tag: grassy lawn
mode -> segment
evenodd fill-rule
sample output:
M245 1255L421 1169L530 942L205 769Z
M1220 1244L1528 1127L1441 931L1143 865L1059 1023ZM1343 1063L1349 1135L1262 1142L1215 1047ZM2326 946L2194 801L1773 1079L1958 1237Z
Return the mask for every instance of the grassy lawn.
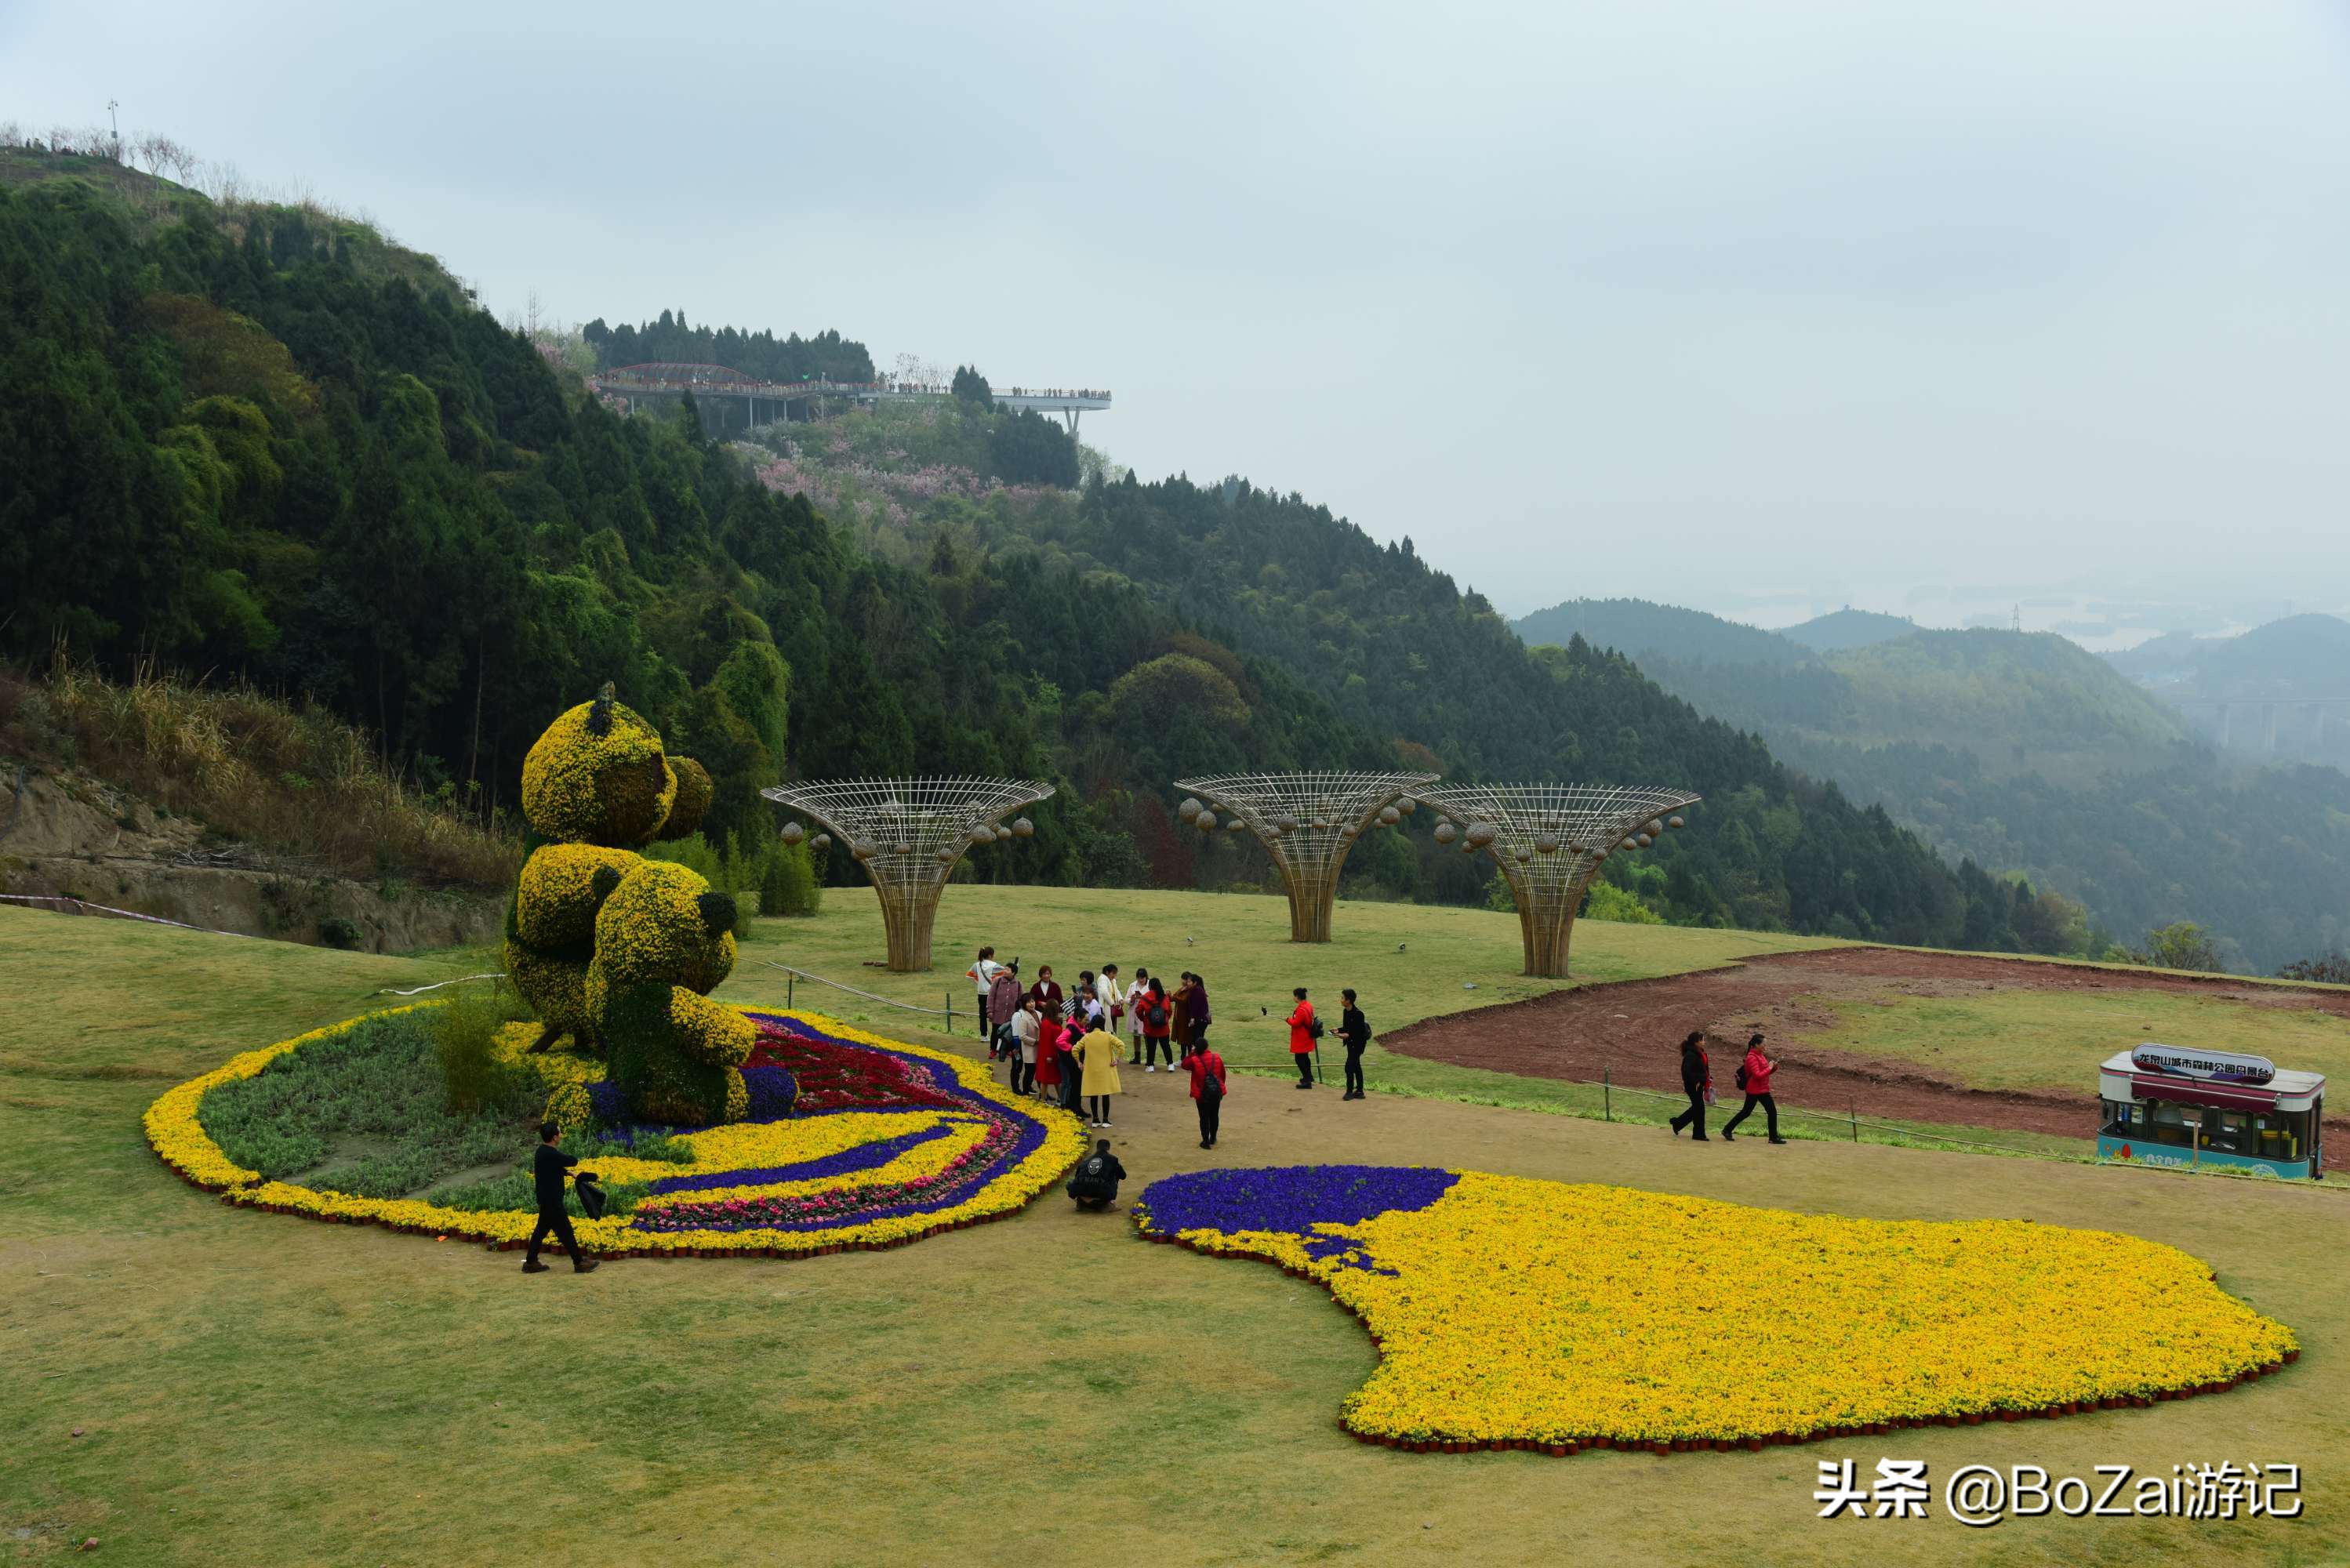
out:
M771 960L935 1012L952 1003L958 1030L975 1035L973 985L962 976L982 943L995 945L999 960L1021 959L1024 980L1049 962L1065 987L1082 971L1115 961L1128 980L1139 966L1169 980L1187 969L1206 978L1215 1019L1212 1041L1232 1068L1291 1075L1284 1019L1294 986L1305 985L1335 1027L1341 987L1355 987L1375 1032L1437 1014L1523 1000L1576 984L1638 979L1726 965L1762 953L1844 945L1805 936L1584 921L1575 928L1572 980L1525 978L1516 916L1469 909L1342 900L1329 945L1290 943L1285 900L1260 895L950 886L938 916L931 974L894 975L876 966L886 949L877 901L866 888L828 888L822 914L811 919L760 920L721 997L742 1002L784 1001L786 975L764 966ZM1383 1051L1376 1042L1366 1052L1367 1078L1388 1088L1503 1106L1580 1107L1586 1098L1578 1086L1425 1061ZM792 991L798 1003L874 1026L937 1030L943 1023L800 981ZM1329 1041L1324 1060L1335 1076L1344 1054Z
M172 1179L141 1144L138 1114L160 1088L244 1048L391 1000L367 993L484 967L476 952L394 960L0 909L0 1550L36 1562L96 1535L107 1562L463 1563L534 1555L586 1563L1098 1563L1684 1562L1712 1554L1756 1563L2325 1564L2350 1552L2350 1298L2342 1289L2339 1192L1831 1142L1692 1146L1640 1127L1392 1096L1350 1105L1253 1079L1235 1084L1219 1149L1202 1153L1173 1082L1144 1077L1118 1106L1118 1151L1139 1182L1183 1168L1326 1160L1436 1163L1821 1211L1923 1219L2005 1216L2134 1232L2210 1260L2223 1286L2296 1328L2305 1352L2287 1375L2220 1397L2043 1423L1925 1431L1747 1456L1409 1456L1361 1446L1336 1430L1337 1404L1374 1365L1363 1332L1308 1282L1135 1241L1123 1216L1080 1216L1052 1195L1016 1219L886 1252L802 1261L632 1262L525 1280L511 1254L228 1209ZM2035 1519L1979 1532L1930 1521L1821 1523L1810 1497L1820 1459L1925 1459L1938 1480L1961 1463L2038 1464L2061 1476L2125 1462L2162 1476L2182 1460L2300 1462L2310 1516L2294 1523ZM1078 957L1107 929L1146 964L1187 932L1226 1012L1300 966L1315 988L1353 981L1388 1023L1439 1005L1463 976L1371 967L1398 940L1437 959L1476 946L1477 917L1358 907L1348 942L1299 958L1268 900L1138 898L1137 937L1082 896L1041 894L1006 916L1031 963L1063 940ZM832 974L879 945L869 904L836 892L837 913L755 942L733 990L764 996L761 952ZM1622 928L1625 943L1577 940L1593 973L1662 964L1673 939L1711 963L1745 938ZM1497 919L1479 981L1514 967L1514 931Z
M1934 997L1886 994L1877 998L1825 998L1838 1018L1835 1027L1804 1043L1908 1060L1977 1088L2081 1090L2094 1082L2096 1064L2147 1039L2179 1046L2254 1053L2271 1057L2279 1066L2322 1073L2336 1083L2350 1082L2350 1020L2323 1012L2156 992L2033 992L2005 990Z

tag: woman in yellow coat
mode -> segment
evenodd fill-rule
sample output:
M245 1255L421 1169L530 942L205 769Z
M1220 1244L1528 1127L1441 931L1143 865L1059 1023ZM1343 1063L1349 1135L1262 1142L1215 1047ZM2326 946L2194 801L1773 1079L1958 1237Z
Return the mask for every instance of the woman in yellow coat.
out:
M1122 1092L1118 1065L1119 1044L1117 1036L1104 1028L1094 1028L1078 1039L1073 1049L1082 1068L1081 1091L1088 1100L1092 1127L1109 1128L1108 1098Z

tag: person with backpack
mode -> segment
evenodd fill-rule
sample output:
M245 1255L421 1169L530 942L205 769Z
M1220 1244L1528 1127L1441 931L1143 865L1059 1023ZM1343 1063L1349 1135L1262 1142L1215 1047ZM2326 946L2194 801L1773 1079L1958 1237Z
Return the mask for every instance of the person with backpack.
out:
M1128 1065L1142 1066L1145 1038L1141 1017L1141 1008L1151 980L1148 970L1138 967L1133 983L1126 992L1127 1013L1126 1028L1130 1046Z
M1346 1091L1341 1099L1358 1100L1366 1097L1361 1061L1370 1033L1366 1018L1358 1007L1357 992L1349 988L1342 990L1343 1009L1339 1034L1346 1050L1345 1067Z
M598 1261L587 1255L578 1243L565 1206L566 1173L578 1159L557 1147L558 1124L549 1119L539 1126L540 1142L534 1152L534 1181L537 1210L536 1221L528 1241L523 1270L526 1274L547 1271L547 1265L539 1261L541 1242L551 1233L571 1257L576 1273L594 1271Z
M1315 1083L1313 1054L1316 1043L1322 1036L1324 1029L1309 1001L1307 989L1302 986L1293 989L1296 1005L1285 1021L1290 1030L1289 1049L1297 1065L1300 1076L1295 1087L1302 1090L1311 1089Z
M1092 1209L1097 1211L1115 1211L1118 1187L1128 1176L1122 1165L1111 1152L1109 1139L1098 1139L1094 1151L1081 1159L1068 1180L1066 1190L1079 1210Z
M1218 1141L1221 1108L1228 1085L1224 1063L1214 1051L1204 1048L1191 1054L1188 1064L1191 1076L1191 1095L1195 1102L1201 1134L1200 1147L1212 1149Z
M1155 1072L1158 1056L1163 1048L1166 1052L1170 1072L1175 1071L1176 1058L1171 1040L1172 1007L1160 981L1153 977L1139 1005L1147 1072Z
M1109 1099L1123 1091L1118 1072L1118 1044L1114 1033L1097 1026L1089 1029L1078 1041L1076 1055L1082 1075L1082 1089L1087 1102L1092 1125L1098 1128L1109 1128Z
M1742 1123L1759 1104L1765 1111L1769 1143L1775 1145L1785 1143L1776 1126L1775 1102L1771 1094L1771 1080L1776 1063L1762 1051L1763 1036L1759 1033L1751 1036L1745 1057L1737 1073L1736 1080L1745 1097L1741 1109L1724 1125L1721 1136L1724 1141L1732 1141L1735 1127Z
M1670 1130L1677 1137L1686 1126L1693 1130L1693 1141L1709 1141L1704 1116L1711 1090L1710 1059L1703 1047L1703 1032L1691 1032L1680 1044L1680 1080L1690 1101L1689 1108L1671 1118Z

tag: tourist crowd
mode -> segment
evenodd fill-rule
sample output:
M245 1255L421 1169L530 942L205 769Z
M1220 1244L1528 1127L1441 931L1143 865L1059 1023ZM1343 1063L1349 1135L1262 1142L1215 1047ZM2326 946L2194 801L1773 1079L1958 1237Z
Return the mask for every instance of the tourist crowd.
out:
M1121 1069L1186 1075L1198 1119L1201 1147L1216 1147L1228 1078L1224 1061L1209 1042L1215 1017L1205 977L1187 970L1170 981L1138 965L1129 981L1115 961L1083 971L1066 990L1050 964L1039 965L1033 979L1024 982L1018 960L999 963L993 947L983 947L967 974L975 984L982 1032L993 1059L1005 1064L1011 1088L1085 1116L1095 1128L1111 1127L1111 1100L1127 1091ZM1299 986L1285 1023L1301 1091L1315 1087L1325 1023L1317 1017L1306 989ZM1372 1033L1351 988L1346 991L1337 1037L1345 1051L1345 1100L1366 1097L1361 1055Z

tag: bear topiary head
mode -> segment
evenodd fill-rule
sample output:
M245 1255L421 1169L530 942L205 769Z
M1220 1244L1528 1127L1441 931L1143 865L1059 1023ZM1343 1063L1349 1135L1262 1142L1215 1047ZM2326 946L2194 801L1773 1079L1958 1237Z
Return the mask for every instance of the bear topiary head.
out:
M736 958L734 902L729 895L713 890L700 874L675 863L645 861L623 874L607 867L594 873L598 888L605 894L596 922L596 963L602 983L615 990L644 981L664 981L706 996L730 974Z
M645 719L616 701L608 682L597 699L560 714L529 750L523 770L523 806L533 829L548 841L627 847L645 843L660 833L670 817L678 791L677 775L668 763L660 734Z

